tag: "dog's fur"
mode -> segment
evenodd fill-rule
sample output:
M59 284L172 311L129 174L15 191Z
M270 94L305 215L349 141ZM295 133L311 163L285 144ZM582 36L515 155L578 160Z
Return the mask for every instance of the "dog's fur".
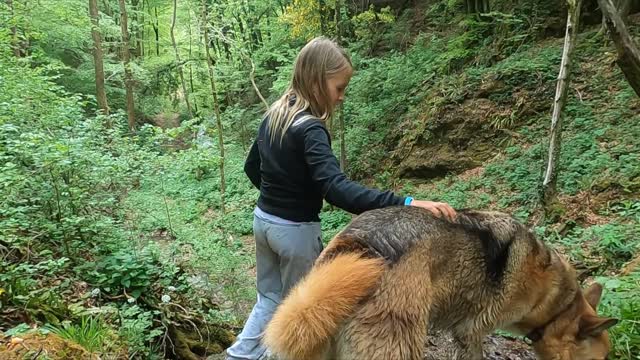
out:
M541 360L604 360L610 347L606 329L615 324L615 319L598 317L595 311L602 289L598 284L585 291L580 289L575 272L565 260L535 237L527 228L508 215L496 212L460 211L454 223L434 217L425 210L413 207L391 207L364 213L359 216L330 242L310 272L282 303L266 329L264 342L270 350L284 359L298 360L317 359L379 359L422 360L428 327L452 331L457 346L456 359L482 359L481 343L484 336L499 328L522 334L539 335L533 346Z

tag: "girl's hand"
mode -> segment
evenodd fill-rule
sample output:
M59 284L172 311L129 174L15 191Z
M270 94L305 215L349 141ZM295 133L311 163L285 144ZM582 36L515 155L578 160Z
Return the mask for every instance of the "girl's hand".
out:
M456 212L449 204L441 202L437 202L417 200L413 200L409 205L423 208L428 210L438 217L443 218L453 222L456 216Z

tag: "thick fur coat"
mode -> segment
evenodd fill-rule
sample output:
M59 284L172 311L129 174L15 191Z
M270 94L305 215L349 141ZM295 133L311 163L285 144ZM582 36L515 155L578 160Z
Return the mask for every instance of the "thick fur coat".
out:
M422 209L413 207L391 207L367 212L359 216L331 241L307 276L292 291L277 310L265 333L264 342L278 357L290 360L341 359L345 360L376 359L418 360L424 357L426 332L431 328L449 330L453 335L457 346L456 359L471 360L482 359L482 337L499 328L530 336L540 360L604 360L610 347L606 329L616 323L615 319L598 317L595 310L602 290L597 284L585 291L580 289L575 272L567 261L534 236L526 227L508 215L496 212L460 211L455 222L447 222Z

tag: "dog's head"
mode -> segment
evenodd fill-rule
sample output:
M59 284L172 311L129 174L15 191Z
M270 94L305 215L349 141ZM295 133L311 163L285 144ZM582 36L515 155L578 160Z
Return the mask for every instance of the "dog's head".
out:
M541 360L606 360L610 350L610 343L607 329L616 324L618 320L597 315L596 311L602 292L602 286L596 283L585 290L579 290L574 299L566 308L541 329L536 330L540 332L534 335L533 344L534 349Z

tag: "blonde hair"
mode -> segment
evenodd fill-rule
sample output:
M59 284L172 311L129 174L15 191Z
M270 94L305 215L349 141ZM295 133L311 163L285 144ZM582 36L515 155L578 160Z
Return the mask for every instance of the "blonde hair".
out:
M267 124L272 144L278 135L281 143L287 130L292 126L297 115L307 110L311 113L297 120L304 121L315 118L325 121L332 115L334 108L330 101L327 86L327 79L347 68L351 68L352 64L350 58L344 49L343 49L333 41L323 37L317 37L304 46L295 60L292 79L289 86L280 99L273 103L264 116L270 118Z

